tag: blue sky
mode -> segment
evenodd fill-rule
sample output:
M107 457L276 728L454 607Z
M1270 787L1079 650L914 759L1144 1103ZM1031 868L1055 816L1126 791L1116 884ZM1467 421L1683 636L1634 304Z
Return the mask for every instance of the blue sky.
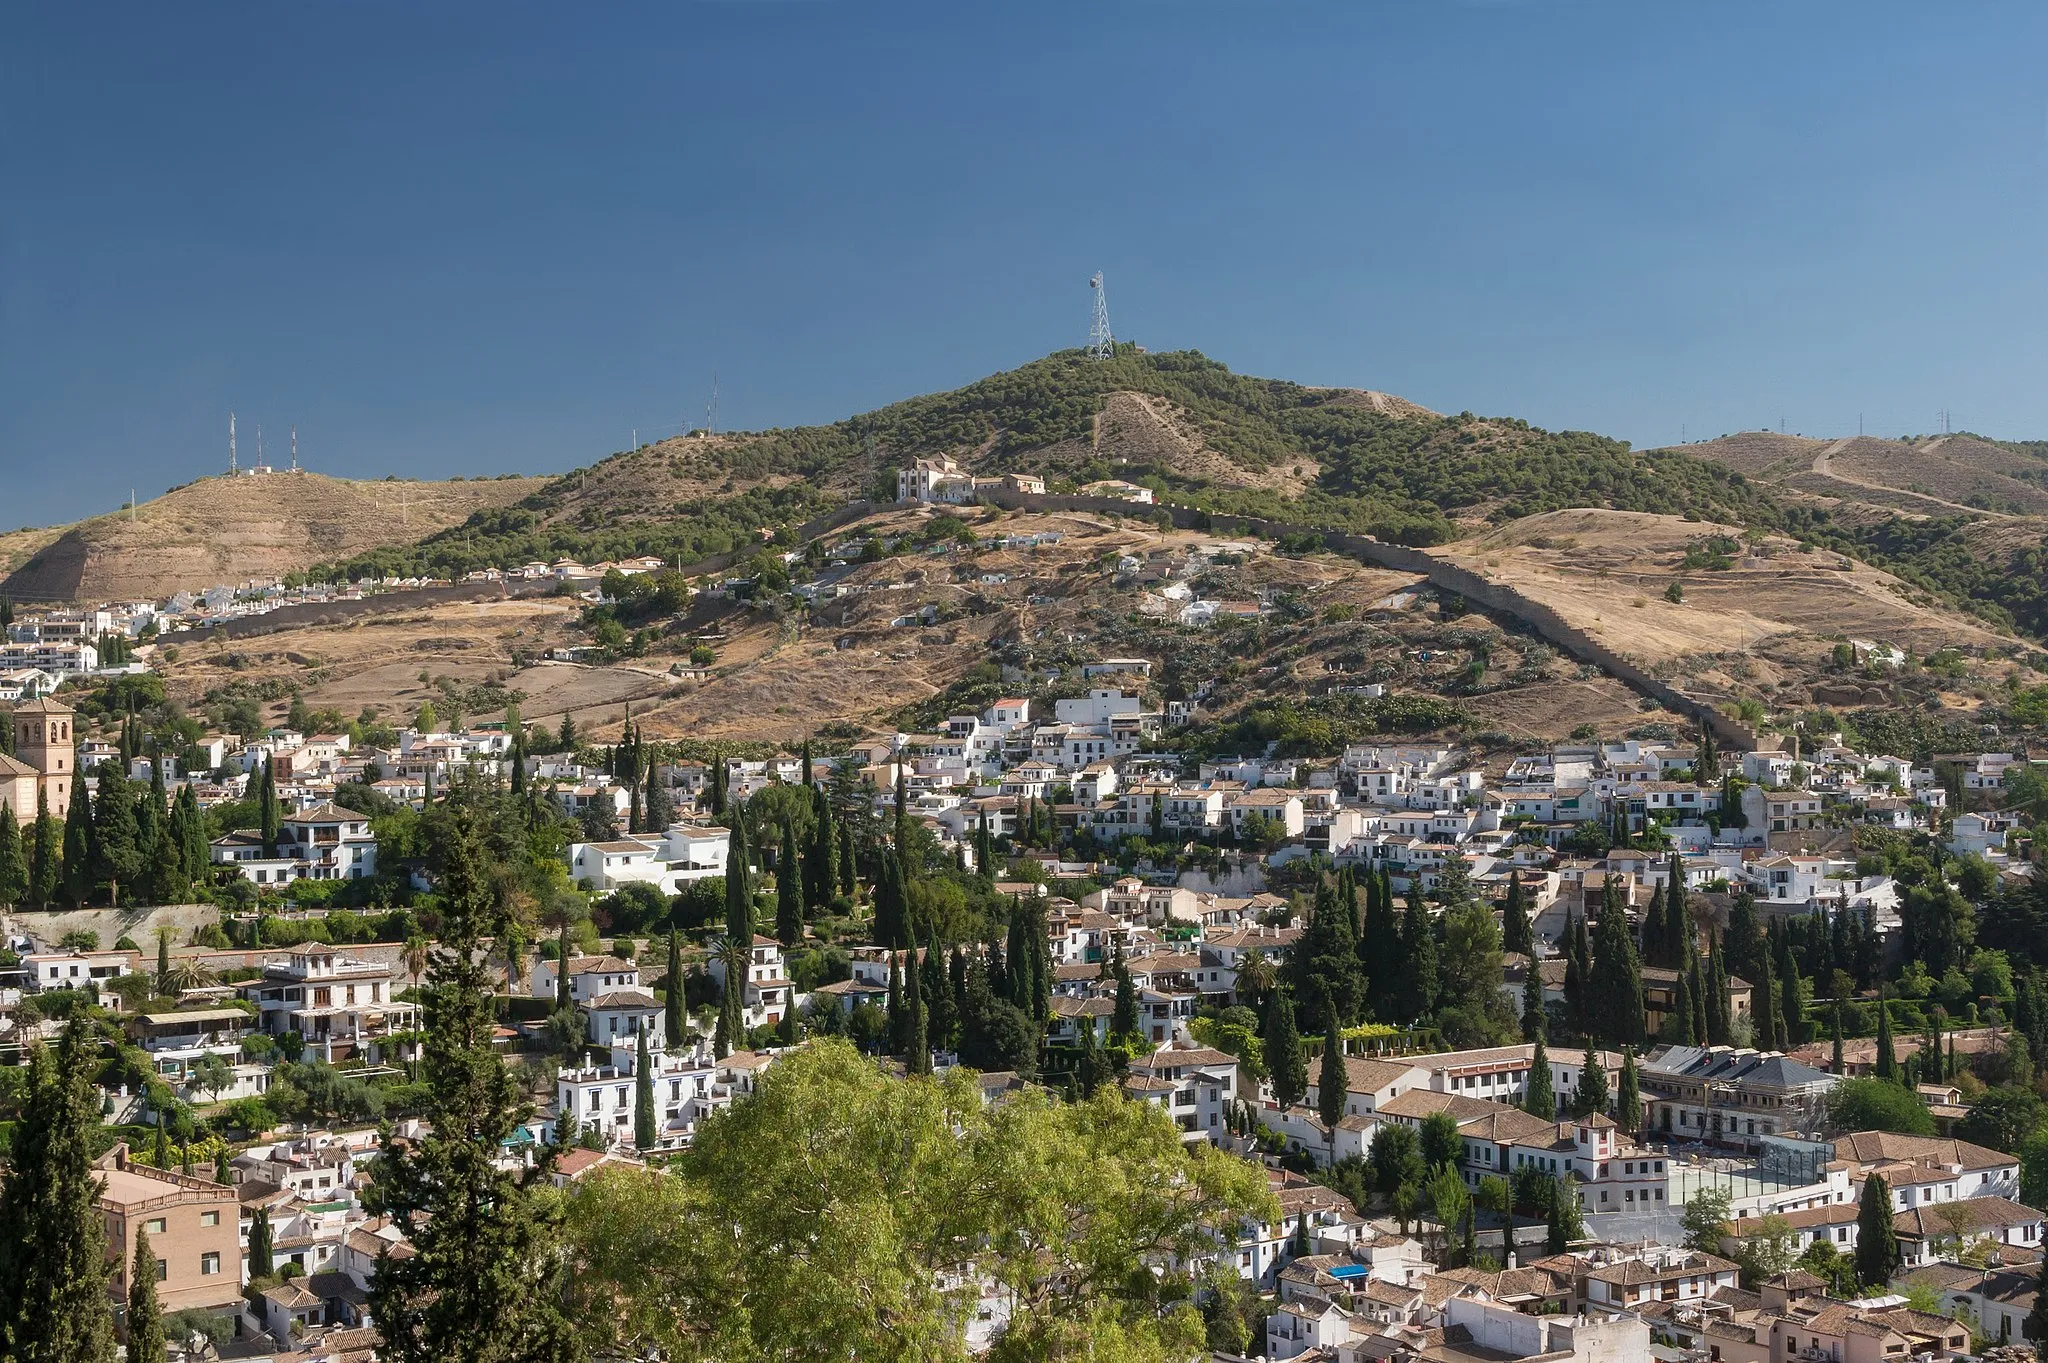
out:
M965 381L1086 339L1089 273L1105 270L1115 330L1154 348L1196 347L1244 372L1386 389L1443 410L1471 409L1658 444L1764 424L1819 434L1926 432L1940 420L2001 436L2048 437L2044 178L2048 178L2047 10L2030 6L1520 4L975 6L766 3L558 6L349 4L345 6L13 6L0 21L0 529L102 511L224 466L227 411L276 453L294 422L310 466L350 476L559 471L700 419L716 372L723 428L816 422Z

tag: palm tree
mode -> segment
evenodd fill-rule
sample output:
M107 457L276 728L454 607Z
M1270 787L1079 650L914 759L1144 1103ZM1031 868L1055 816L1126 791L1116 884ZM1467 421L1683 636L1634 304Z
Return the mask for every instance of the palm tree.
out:
M1253 949L1240 960L1237 970L1235 989L1240 998L1246 1000L1263 1000L1277 984L1277 975L1272 963L1261 950Z
M416 998L419 988L419 983L429 959L429 944L423 936L415 935L407 939L402 949L401 961L412 980L412 991Z
M189 991L204 988L216 983L217 976L191 956L174 961L164 976L160 987L166 994L179 995Z

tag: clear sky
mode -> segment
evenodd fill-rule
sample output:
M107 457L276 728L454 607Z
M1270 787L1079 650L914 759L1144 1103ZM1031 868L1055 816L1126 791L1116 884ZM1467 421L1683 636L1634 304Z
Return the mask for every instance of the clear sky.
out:
M1103 269L1116 332L1153 348L1196 347L1244 372L1385 389L1440 409L1511 415L1656 444L1748 427L1887 435L1955 425L1998 435L2048 437L2044 181L2048 181L2047 6L1538 4L1047 4L14 5L0 17L0 529L86 515L225 466L228 410L276 456L295 422L305 463L350 476L558 471L699 421L717 373L721 428L812 423L959 383L1086 340L1089 273Z

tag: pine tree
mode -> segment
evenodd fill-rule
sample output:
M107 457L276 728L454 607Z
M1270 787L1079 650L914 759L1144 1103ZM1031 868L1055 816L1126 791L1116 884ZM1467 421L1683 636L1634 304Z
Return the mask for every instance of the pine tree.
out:
M1872 1173L1866 1179L1859 1201L1857 1240L1854 1253L1854 1261L1858 1282L1866 1288L1880 1288L1888 1284L1901 1262L1894 1220L1895 1213L1887 1182L1880 1174Z
M746 832L745 812L743 805L734 805L725 881L726 936L750 945L755 934L754 905L749 863L750 854Z
M664 1032L666 1046L672 1051L680 1049L685 1043L685 994L679 931L672 928L668 934L666 970L664 985Z
M1326 1030L1318 1078L1318 1114L1325 1125L1331 1161L1335 1161L1334 1148L1338 1123L1344 1115L1348 1090L1348 1076L1343 1055L1343 1041L1334 1020Z
M1632 1047L1623 1047L1623 1062L1616 1103L1616 1122L1623 1130L1632 1135L1638 1131L1642 1123L1643 1112L1635 1054Z
M1552 1072L1543 1035L1539 1032L1534 1041L1529 1078L1526 1086L1522 1105L1526 1111L1546 1121L1555 1120L1557 1107Z
M1285 990L1275 990L1268 1006L1263 1033L1263 1050L1276 1102L1284 1109L1298 1104L1306 1092L1307 1075L1295 1022L1292 1001Z
M1610 1095L1604 1064L1593 1043L1589 1037L1582 1061L1580 1081L1576 1089L1572 1106L1574 1115L1582 1117L1606 1113L1610 1103Z
M14 1363L113 1363L113 1317L108 1292L104 1218L96 1206L100 1181L92 1167L91 1138L100 1121L99 1093L92 1079L98 1056L97 1037L82 1017L75 1017L54 1051L34 1045L11 1148L11 1173L0 1189L0 1356Z
M782 821L781 849L776 869L777 937L785 947L793 947L803 936L804 889L794 824L786 813Z
M648 1028L644 1024L636 1029L635 1108L634 1116L636 1149L644 1152L653 1148L657 1139L657 1129L653 1083L653 1067L651 1063Z
M60 827L49 813L46 789L39 787L37 817L33 829L30 862L29 904L39 908L47 908L56 901L63 878L60 847Z
M269 1276L273 1271L273 1239L268 1209L258 1208L253 1214L247 1253L248 1272L252 1278Z
M22 901L30 889L29 864L11 806L0 806L0 906L13 907Z
M1519 874L1510 872L1502 914L1502 943L1504 952L1519 953L1534 959L1534 951L1532 927L1527 913Z
M138 1230L131 1269L125 1327L127 1338L126 1363L167 1363L168 1352L161 1312L156 1291L156 1261L146 1229Z
M371 1287L371 1305L390 1357L423 1363L487 1360L491 1363L566 1363L578 1356L573 1332L559 1308L567 1256L560 1250L560 1211L539 1196L554 1170L554 1149L526 1169L511 1173L499 1166L502 1149L529 1115L522 1089L495 1048L496 1019L478 940L496 917L478 813L457 793L432 838L443 903L442 947L431 965L423 1056L424 1134L384 1143L365 1202L372 1215L390 1215L415 1248L412 1256L382 1262Z

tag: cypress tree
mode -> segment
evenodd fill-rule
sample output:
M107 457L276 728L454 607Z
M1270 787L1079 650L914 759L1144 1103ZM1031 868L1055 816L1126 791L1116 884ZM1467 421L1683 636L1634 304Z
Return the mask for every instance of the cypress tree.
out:
M1333 1164L1337 1125L1344 1115L1348 1088L1348 1077L1343 1055L1343 1043L1337 1024L1332 1020L1326 1031L1318 1078L1318 1114L1324 1123Z
M1563 988L1566 1017L1573 1031L1584 1033L1588 1030L1588 985L1586 962L1579 949L1583 933L1583 921L1576 915L1568 915L1565 937L1565 968Z
M996 870L994 844L986 811L982 811L978 819L975 838L975 858L977 875L993 879Z
M253 1214L247 1253L248 1271L252 1278L269 1276L273 1271L273 1239L268 1210L260 1207Z
M570 966L571 956L569 926L566 920L560 926L557 940L555 1013L570 1011L574 1005Z
M1666 965L1682 968L1696 955L1696 945L1690 917L1686 908L1687 898L1681 859L1675 852L1669 859L1665 904L1666 920L1663 934L1668 955Z
M1526 967L1522 998L1521 1027L1524 1040L1540 1041L1548 1030L1539 963L1532 957Z
M134 799L128 787L130 783L108 764L101 769L99 787L94 800L94 880L108 887L110 906L119 907L121 888L124 884L133 886L143 868L143 855Z
M1522 1105L1526 1111L1546 1121L1555 1120L1557 1113L1553 1076L1543 1035L1539 1032L1534 1041L1530 1072Z
M753 892L749 870L749 851L743 805L735 805L724 881L727 935L737 941L750 945L755 934Z
M646 1151L653 1148L657 1141L652 1068L647 1026L636 1027L635 1110L635 1142L637 1150Z
M1306 1093L1307 1075L1295 1022L1292 1001L1285 990L1275 990L1269 1003L1263 1031L1264 1053L1275 1099L1283 1109L1298 1104Z
M1502 939L1504 951L1519 953L1534 959L1534 951L1532 927L1527 913L1519 874L1510 872L1502 914Z
M146 792L136 810L137 843L141 859L140 874L135 883L137 896L147 902L159 904L173 902L173 892L182 864L182 847L174 861L170 855L169 798L163 777L164 760L160 755L151 760L151 778Z
M1667 951L1664 941L1665 916L1663 909L1663 894L1661 890L1654 893L1652 903L1644 914L1640 930L1641 938L1640 959L1642 963L1657 966L1664 965L1671 953Z
M1779 955L1778 990L1780 1006L1777 1030L1780 1051L1788 1048L1803 1037L1804 1025L1801 1013L1798 972L1789 942L1781 940Z
M162 1317L156 1291L156 1261L146 1230L138 1230L130 1276L127 1317L125 1324L127 1339L126 1363L167 1363L168 1353Z
M11 1149L11 1172L0 1191L0 1325L0 1351L14 1363L113 1363L113 1316L108 1292L104 1218L96 1206L100 1183L92 1166L91 1137L100 1122L99 1094L92 1077L97 1061L97 1040L81 1016L71 1021L54 1053L46 1046L34 1046Z
M1845 1074L1844 1045L1844 1021L1842 1000L1836 999L1832 1010L1831 1023L1832 1050L1829 1071L1838 1076Z
M854 837L852 828L842 824L839 830L838 849L838 880L841 894L851 897L856 894L858 884L855 870Z
M929 1075L932 1071L929 1023L929 1015L924 1001L921 972L913 948L906 971L905 991L909 1015L909 1028L906 1044L907 1072L912 1075Z
M1731 905L1729 924L1724 949L1725 966L1730 975L1747 983L1757 992L1753 997L1762 998L1769 993L1768 959L1763 958L1763 941L1758 922L1754 897L1746 890L1737 893Z
M38 908L47 908L56 901L62 881L62 870L59 826L49 813L46 788L38 787L38 808L31 845L29 903Z
M908 1045L909 1017L903 994L903 973L893 949L890 953L890 967L885 1007L888 1023L889 1050L893 1054L904 1054Z
M720 755L714 755L710 762L709 786L710 809L714 817L723 815L726 811L727 777L725 758Z
M25 897L30 887L29 866L13 811L11 806L0 806L0 904L12 908Z
M276 857L282 819L282 807L276 784L272 760L266 756L263 763L263 777L260 808L261 834L266 856Z
M925 1009L929 1044L936 1050L952 1051L958 1023L958 1011L953 990L947 977L946 960L934 928L928 931L924 960L920 967L922 977L921 994Z
M812 833L806 853L803 877L807 906L814 911L821 911L830 905L834 896L836 835L832 807L822 790L813 787L811 800L813 815Z
M1118 1040L1131 1041L1142 1038L1134 983L1119 948L1114 958L1114 974L1116 982L1115 999L1111 1024L1111 1035ZM1292 1036L1292 1015L1290 1006L1288 1017L1289 1032Z
M1709 1045L1726 1045L1731 1043L1728 992L1728 975L1718 933L1710 933L1710 942L1706 983L1706 1038Z
M777 936L785 947L792 947L801 939L803 932L804 889L793 822L786 813L782 821L781 849L776 870Z
M1616 1122L1625 1132L1634 1135L1641 1126L1643 1113L1635 1054L1632 1047L1623 1047L1623 1061L1616 1104Z
M1358 946L1366 1002L1372 1016L1384 1020L1394 1018L1399 1008L1398 987L1405 970L1406 952L1399 920L1394 910L1391 893L1384 875L1369 874L1366 884L1366 901L1363 925Z
M1690 971L1680 971L1676 985L1676 993L1672 1015L1670 1021L1674 1028L1672 1035L1679 1044L1690 1046L1696 1044L1698 1039L1694 1029L1694 1001Z
M1603 1062L1589 1037L1582 1061L1582 1069L1573 1104L1574 1115L1581 1117L1606 1113L1610 1103L1610 1095Z
M657 765L650 761L647 765L645 780L645 797L643 803L643 821L646 831L652 833L663 833L674 820L673 802L666 784L659 779Z
M74 780L71 802L67 810L63 833L63 867L65 896L76 906L82 907L90 892L94 867L91 797L84 780Z
M1609 1041L1627 1044L1640 1043L1644 1033L1640 967L1620 899L1616 877L1610 875L1603 888L1602 906L1593 948L1589 1006L1591 1033Z
M1854 1253L1854 1262L1859 1283L1868 1288L1883 1287L1901 1263L1894 1220L1895 1214L1886 1179L1873 1172L1866 1179L1859 1201L1857 1241Z
M1398 983L1397 998L1398 1021L1413 1023L1428 1015L1435 1006L1438 983L1437 955L1433 926L1418 892L1409 896L1403 919L1401 938L1406 960L1403 975Z
M514 732L510 750L508 754L509 788L512 795L523 795L526 789L526 775L525 771L526 745L523 729Z
M671 1051L681 1049L685 1040L685 993L679 932L673 928L668 933L666 971L664 986L664 1028L666 1045Z
M1888 1002L1884 990L1880 988L1877 1002L1878 1018L1876 1036L1874 1074L1877 1078L1895 1082L1900 1075L1894 1053Z
M1694 782L1700 785L1710 785L1720 780L1720 770L1715 738L1710 725L1702 721L1698 731L1694 769Z
M520 1363L565 1363L576 1355L575 1335L560 1309L567 1258L560 1248L560 1210L540 1195L555 1167L554 1148L525 1170L506 1171L499 1163L504 1146L530 1114L522 1089L495 1048L496 1018L478 940L496 915L479 814L458 792L432 839L443 901L442 946L430 969L422 1066L425 1132L401 1144L386 1138L364 1201L373 1215L390 1215L415 1248L412 1256L382 1262L370 1288L371 1307L391 1357L410 1360L476 1359L480 1343L489 1342L495 1358Z

